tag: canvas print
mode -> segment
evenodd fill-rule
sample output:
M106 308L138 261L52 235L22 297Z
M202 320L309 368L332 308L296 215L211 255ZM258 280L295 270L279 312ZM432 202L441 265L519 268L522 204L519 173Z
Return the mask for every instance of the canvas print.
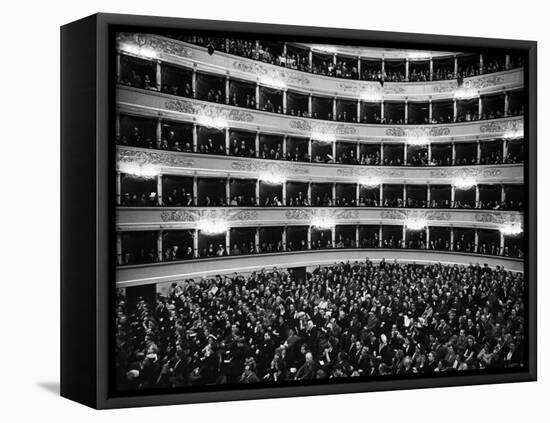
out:
M312 40L235 34L142 30L116 32L113 53L114 121L112 125L116 203L115 290L111 301L113 392L130 394L318 384L525 371L527 363L524 217L526 213L524 115L524 54L500 49L443 51Z

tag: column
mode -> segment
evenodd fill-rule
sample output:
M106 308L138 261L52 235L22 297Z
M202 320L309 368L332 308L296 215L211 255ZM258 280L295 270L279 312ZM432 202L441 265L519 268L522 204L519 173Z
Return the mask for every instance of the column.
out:
M162 75L161 68L161 64L159 60L156 64L156 85L157 91L159 91L160 92L162 87L161 83Z
M408 146L406 141L405 140L404 147L403 152L404 150L403 164L406 165L407 163L407 156Z
M308 226L307 231L307 248L310 249L311 249L311 234L312 230L311 226Z
M164 205L163 204L163 191L162 186L163 188L162 179L162 174L159 174L157 177L157 204L160 206Z
M195 258L199 257L199 246L198 248L199 242L199 232L196 228L193 232L193 254Z
M225 38L225 52L228 53L229 53L230 49L229 46L230 48L230 40L229 38Z
M117 53L116 56L116 82L119 83L121 79L121 57L120 53Z
M428 153L428 164L430 164L432 159L432 147L431 143L428 143L427 147Z
M333 98L332 112L333 116L333 120L337 120L337 108L336 97Z
M404 223L402 226L402 248L405 248L406 244L406 227Z
M385 61L384 57L382 57L381 62L381 70L382 78L386 77L385 76Z
M308 53L308 58L310 70L314 69L313 68L313 54L311 48Z
M482 74L483 74L484 62L483 58L483 54L480 54L479 57L479 73Z
M312 158L313 160L312 155L312 141L311 137L308 141L308 154L311 162Z
M337 61L337 55L335 52L333 55L333 65L335 65L336 67Z
M480 164L481 160L481 144L479 140L476 140L476 163L479 164Z
M286 114L287 112L287 90L286 87L283 91L283 105L282 103L283 110L283 114Z
M360 184L356 184L356 206L359 206L360 192Z
M456 55L454 57L454 78L456 78L458 74L458 59Z
M406 124L408 123L408 100L405 100L404 118L405 125Z
M230 182L230 177L228 176L227 175L226 180L225 189L226 203L229 207L231 201L231 197Z
M311 207L312 203L312 184L310 180L308 183L307 192L307 197L308 203Z
M453 142L451 143L452 153L452 165L455 165L456 163L456 147L455 142Z
M331 236L332 248L334 248L336 243L336 228L334 225L331 229Z
M360 244L360 232L359 225L356 225L355 228L355 244L356 248L358 248Z
M230 82L229 75L227 75L225 81L225 100L226 104L229 104L230 102Z
M383 99L380 103L380 117L381 121L384 120L384 103Z
M384 157L384 151L383 144L381 141L380 148L380 165L383 165Z
M193 98L196 98L197 96L197 74L196 69L193 69L192 74L192 90Z
M504 163L508 154L508 140L504 139L506 140L503 140L503 147L502 151L503 157L503 161Z
M287 152L287 140L288 136L286 134L283 136L282 151L284 160L285 158L286 160Z
M258 178L255 182L255 199L256 203L258 206L261 205L260 202L260 182Z
M193 177L193 203L196 207L198 204L198 179L196 175L194 176Z
M332 186L332 201L333 205L334 205L336 197L336 183L333 183Z
M506 200L506 194L505 185L503 184L501 184L501 194L500 192L501 196L501 202L507 201Z
M308 96L308 115L309 117L313 117L312 106L312 95L311 92Z
M193 124L192 135L192 146L193 152L195 152L196 153L198 149L198 143L197 124L195 123Z
M431 197L431 192L430 185L428 182L427 186L426 199L428 207L428 208L430 207Z
M225 243L226 255L230 255L229 254L231 250L230 230L229 228L228 228L225 233Z
M409 60L410 59L406 58L405 65L405 81L409 81Z
M453 121L456 122L457 120L457 100L455 99L453 99Z
M337 148L336 150L337 144L336 146L336 141L333 141L332 144L332 149L333 163L337 162L336 161L336 152Z
M483 104L482 97L483 96L479 95L478 102L478 116L480 120L483 112Z
M450 250L453 251L454 251L454 229L452 226L450 229Z
M500 244L499 255L503 255L504 254L505 242L505 237L503 233L501 231L500 234Z
M429 100L429 123L432 123L433 119L433 104L431 98Z
M509 94L506 92L505 91L504 98L504 116L509 116Z
M258 227L256 227L255 236L254 246L255 250L253 253L259 252L260 242L260 228Z
M506 70L510 69L511 64L511 60L509 59L511 59L509 54L506 54L505 57L505 68Z
M356 148L356 158L359 162L361 151L361 144L358 142L357 141Z
M356 119L357 123L360 123L361 121L361 102L359 99L357 102L357 108L356 115L357 113Z
M383 233L382 223L381 225L380 223L379 228L379 247L381 248L383 245L382 239Z
M429 75L430 81L433 81L433 59L434 58L430 57L429 66Z
M156 135L156 139L157 145L161 145L160 144L162 141L162 122L160 118L156 120L156 132L155 130Z
M477 253L478 251L479 236L478 229L474 229L474 252Z
M287 42L284 42L283 46L283 50L282 55L285 59L285 64L286 66L287 50Z
M118 141L120 137L120 123L121 125L120 118L120 113L117 112L115 116L115 136Z
M255 137L255 153L256 157L259 157L260 151L260 133L261 132L257 131Z
M256 83L255 91L255 95L256 109L259 110L260 108L260 86L258 80Z
M382 206L383 204L383 185L384 184L380 183L379 188L379 206Z
M258 59L259 59L260 48L259 41L260 40L256 40L255 43L255 58Z
M477 208L479 204L480 198L480 193L479 186L477 185L475 185L475 207Z
M426 226L426 249L429 249L430 237L430 227L428 226Z
M118 170L116 173L116 205L120 205L121 203L121 174Z
M406 183L404 183L403 186L403 203L405 204L407 197Z
M163 232L164 231L160 230L159 231L157 234L157 258L159 262L162 262L163 260Z
M287 226L284 226L283 229L282 234L282 238L283 250L287 251L286 250L287 238Z
M230 149L230 132L229 127L226 127L225 130L225 147L226 155L230 155L231 154Z
M357 66L358 76L358 80L359 80L363 79L361 77L361 58L359 55L358 60Z
M287 194L287 184L288 183L284 182L282 184L282 198L281 200L283 205L286 206L287 204L286 198Z
M455 186L453 185L451 185L451 207L454 207L455 197Z
M116 235L116 248L117 260L117 264L119 265L123 264L122 261L122 236L121 232L117 232Z

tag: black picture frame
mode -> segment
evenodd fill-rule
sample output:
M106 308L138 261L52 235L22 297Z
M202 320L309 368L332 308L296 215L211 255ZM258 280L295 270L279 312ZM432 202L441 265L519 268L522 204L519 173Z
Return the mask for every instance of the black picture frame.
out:
M537 379L537 302L537 201L536 197L537 81L537 44L533 41L526 41L297 26L109 14L99 13L61 27L61 395L65 397L97 409L316 395L533 381ZM173 28L202 31L222 31L316 38L338 42L345 40L357 40L388 46L453 48L507 48L525 52L528 58L525 85L528 96L525 132L528 159L525 171L526 191L528 198L525 219L526 250L525 277L528 287L527 343L528 347L527 369L512 373L465 374L451 377L427 377L408 379L387 378L365 382L340 383L224 390L220 389L189 393L167 393L125 396L114 396L109 388L110 299L114 268L111 253L115 216L112 185L114 170L113 146L109 139L114 90L109 82L113 64L109 56L110 42L114 28L130 27Z

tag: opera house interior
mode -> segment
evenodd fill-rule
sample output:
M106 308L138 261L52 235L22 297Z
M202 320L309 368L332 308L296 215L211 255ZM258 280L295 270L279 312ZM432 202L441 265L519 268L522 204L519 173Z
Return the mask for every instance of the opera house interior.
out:
M524 338L523 222L524 214L524 58L508 51L451 52L201 36L185 33L120 33L116 40L116 111L113 140L116 145L116 384L121 390L190 387L221 384L286 383L308 380L468 371L523 366Z

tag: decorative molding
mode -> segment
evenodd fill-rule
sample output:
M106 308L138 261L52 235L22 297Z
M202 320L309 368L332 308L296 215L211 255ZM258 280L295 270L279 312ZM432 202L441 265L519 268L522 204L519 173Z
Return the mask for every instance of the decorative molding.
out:
M287 210L285 213L285 217L289 220L310 220L313 218L331 218L339 220L357 220L359 217L359 210L343 210L321 209L295 209L291 210Z
M336 172L338 176L349 177L405 177L405 170L391 168L389 169L378 169L358 167L340 167L342 168L337 168Z
M450 134L451 130L449 127L425 127L416 126L412 127L390 127L385 130L385 135L393 137L409 137L413 138L424 137L431 137L446 136Z
M255 172L271 172L286 175L306 175L310 173L310 170L306 166L289 163L278 163L266 162L255 159L254 160L238 161L233 161L231 164L231 168L236 171Z
M489 76L484 76L465 79L463 83L463 87L467 89L482 89L493 86L501 85L505 82L503 77L499 75L487 75Z
M155 51L186 58L193 58L193 49L188 47L180 42L174 40L152 36L146 34L126 33L117 33L117 48L120 50L124 50L124 44L129 44L137 46L139 48L147 48Z
M451 213L444 211L428 211L406 210L385 210L380 213L380 217L383 219L399 220L414 219L422 219L428 221L446 221L451 220Z
M479 178L496 177L501 175L502 170L497 167L484 168L480 169L473 167L469 168L451 169L445 168L441 168L430 171L430 177L435 178L469 178L467 177Z
M404 220L408 217L406 211L392 210L385 210L381 211L380 216L383 219L400 220Z
M327 123L311 122L307 120L303 119L292 119L289 124L291 128L310 133L317 133L321 135L352 135L356 133L356 128L352 126L338 123Z
M495 133L513 131L523 131L524 127L524 122L523 117L511 120L499 121L494 121L480 125L480 133Z
M486 223L502 224L509 223L523 223L523 215L521 214L503 213L487 212L485 213L475 213L475 220L479 222Z
M194 160L174 152L161 152L153 150L149 151L145 151L133 149L117 148L117 165L127 163L132 164L136 164L141 166L146 165L156 165L174 167L182 167L186 168L194 166Z
M215 119L221 118L230 121L251 122L255 119L252 113L232 107L213 105L207 105L186 100L167 100L164 105L167 110Z
M311 219L313 215L313 210L296 209L294 210L287 210L285 213L285 217L289 220L302 220Z
M251 74L261 78L264 77L272 78L275 80L282 80L287 83L292 83L305 86L311 84L310 79L303 75L301 75L296 72L290 72L283 68L278 67L276 68L257 62L250 62L242 60L234 60L232 63L232 67L238 71Z
M163 210L160 215L163 222L193 222L197 220L197 214L184 210Z
M258 220L259 212L255 210L236 210L238 211L219 209L200 209L198 210L163 210L160 215L163 222L195 222L204 219L208 219L212 220L221 219L229 221L245 221Z

